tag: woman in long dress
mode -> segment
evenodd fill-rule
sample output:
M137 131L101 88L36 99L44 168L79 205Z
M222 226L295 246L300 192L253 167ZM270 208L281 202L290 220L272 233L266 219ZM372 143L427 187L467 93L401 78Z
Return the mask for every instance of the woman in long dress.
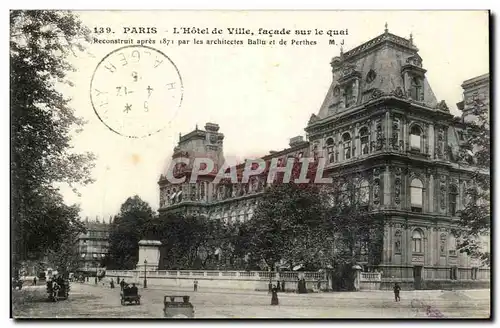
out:
M274 287L273 285L272 292L271 305L279 305L278 294L277 295L278 290L275 285Z

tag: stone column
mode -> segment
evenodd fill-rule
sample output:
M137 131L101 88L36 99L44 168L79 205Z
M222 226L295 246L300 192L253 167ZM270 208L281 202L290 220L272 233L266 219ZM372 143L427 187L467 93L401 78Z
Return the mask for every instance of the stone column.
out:
M434 124L430 123L428 129L428 137L426 141L427 142L428 142L429 147L429 151L430 159L432 159L434 158L435 148L435 137L434 128L435 130Z
M385 116L385 138L385 142L384 147L385 149L389 149L390 141L390 135L391 137L390 131L392 127L391 126L391 120L389 111L386 111Z
M394 228L392 224L391 225L389 228L387 248L388 250L388 259L392 264L392 260L394 257L393 244ZM391 220L392 222L392 219Z
M429 189L428 196L428 206L429 212L433 212L434 210L434 199L433 195L434 185L434 178L432 172L429 176L429 182L428 191Z
M405 230L406 248L406 252L402 252L402 255L405 254L405 258L404 263L407 265L411 265L412 253L412 248L411 233L411 229L408 225L407 228Z
M390 168L389 166L385 166L385 170L383 178L384 184L383 203L385 207L390 207L391 203L391 193L390 174Z
M408 134L407 122L406 118L402 118L401 123L402 127L401 131L402 130L403 149L400 150L405 151L406 151L406 145L408 141L408 137L407 132Z

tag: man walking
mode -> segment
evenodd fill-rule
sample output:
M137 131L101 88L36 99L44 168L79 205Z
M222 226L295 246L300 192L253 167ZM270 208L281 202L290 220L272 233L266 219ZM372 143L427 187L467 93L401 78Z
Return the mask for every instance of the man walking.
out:
M399 294L401 289L399 285L397 284L399 283L395 283L395 285L393 289L394 291L395 300L396 302L400 301L400 297Z
M37 278L36 275L33 279L33 286L36 286L37 282Z
M198 281L196 280L194 280L194 290L196 293L198 286Z

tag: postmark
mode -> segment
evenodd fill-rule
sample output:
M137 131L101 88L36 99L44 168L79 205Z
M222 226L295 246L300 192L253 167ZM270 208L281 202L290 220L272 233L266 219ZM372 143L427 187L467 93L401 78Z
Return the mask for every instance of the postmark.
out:
M104 57L97 65L91 79L90 88L90 97L93 108L100 121L112 131L120 135L131 138L140 138L149 136L162 130L172 122L181 106L183 97L183 85L182 78L177 67L169 57L159 50L148 46L132 45L114 50Z

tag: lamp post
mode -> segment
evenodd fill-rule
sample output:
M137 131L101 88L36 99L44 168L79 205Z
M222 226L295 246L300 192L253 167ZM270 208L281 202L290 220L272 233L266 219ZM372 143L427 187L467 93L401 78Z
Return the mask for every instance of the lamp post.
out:
M147 261L145 258L144 263L144 278L143 287L146 288L147 288L147 276L146 278L147 270L146 272L147 265Z
M95 283L96 284L98 283L97 279L98 271L98 263L97 259L98 255L94 253L93 256L93 257L95 261L96 268Z
M81 256L81 258L83 263L82 268L83 270L81 271L86 272L86 268L87 269L85 261L86 253L82 253Z

